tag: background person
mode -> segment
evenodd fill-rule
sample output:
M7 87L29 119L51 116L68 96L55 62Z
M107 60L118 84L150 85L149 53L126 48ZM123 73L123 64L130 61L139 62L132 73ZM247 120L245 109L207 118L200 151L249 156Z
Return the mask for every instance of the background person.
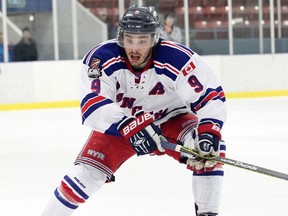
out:
M160 32L160 37L166 40L168 40L173 41L178 43L182 43L182 38L183 40L181 29L177 26L175 24L175 19L173 15L169 14L167 16L166 14L164 21L164 25L161 27Z
M109 20L108 17L108 13L106 8L102 8L99 13L99 17L102 21L106 23L108 32L108 39L114 39L116 38L117 30L117 24L116 26L113 22L113 20Z
M36 43L31 37L30 32L28 27L26 27L22 29L22 37L20 41L15 45L14 50L14 61L34 61L38 60L38 53Z

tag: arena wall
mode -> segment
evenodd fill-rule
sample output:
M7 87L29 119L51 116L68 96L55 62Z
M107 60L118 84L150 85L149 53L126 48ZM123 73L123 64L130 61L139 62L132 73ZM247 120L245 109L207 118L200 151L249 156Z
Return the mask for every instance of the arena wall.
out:
M0 64L0 110L40 108L67 107L79 106L79 83L80 77L79 73L81 61L77 60L68 60L64 61L43 61ZM261 55L203 56L204 61L206 61L217 74L222 84L228 98L243 97L282 96L288 96L288 54L280 54L270 55Z

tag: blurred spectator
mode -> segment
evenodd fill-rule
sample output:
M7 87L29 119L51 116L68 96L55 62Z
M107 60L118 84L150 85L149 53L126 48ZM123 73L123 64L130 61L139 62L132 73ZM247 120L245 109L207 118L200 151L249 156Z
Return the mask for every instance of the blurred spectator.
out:
M174 41L180 43L182 42L182 36L181 29L177 26L175 24L175 19L173 15L169 14L165 16L164 24L165 25L161 27L160 32L160 37L167 40Z
M108 39L112 39L116 38L116 37L118 26L116 25L111 21L109 21L108 17L108 13L106 8L102 8L99 13L99 18L104 22L107 24L108 35Z
M112 39L116 38L117 33L117 29L118 29L117 25L116 25L113 23L108 23L108 39Z
M35 42L31 37L30 32L28 27L26 27L22 29L22 37L20 41L15 45L14 52L14 61L34 61L38 60L38 56L37 47Z
M3 34L4 33L0 32L0 62L4 62L4 51L3 38ZM12 56L13 50L13 46L12 44L8 44L8 62L14 61L13 60Z

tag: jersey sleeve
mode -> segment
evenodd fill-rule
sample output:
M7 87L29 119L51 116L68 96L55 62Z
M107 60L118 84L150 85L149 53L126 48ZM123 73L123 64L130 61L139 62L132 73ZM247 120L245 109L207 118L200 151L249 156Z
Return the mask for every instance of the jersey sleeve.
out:
M122 109L115 103L116 98L116 81L109 77L107 75L101 68L102 60L98 58L94 58L88 59L85 57L82 65L81 66L81 104L82 124L89 127L93 130L112 135L121 136L117 129L117 127L120 121L126 117Z
M214 134L221 139L221 129L226 119L227 114L225 103L226 99L225 98L224 92L213 70L202 60L200 56L194 53L181 70L175 84L176 86L177 92L184 102L187 107L189 107L192 112L197 114L198 118L199 118L198 133L202 133L207 132Z

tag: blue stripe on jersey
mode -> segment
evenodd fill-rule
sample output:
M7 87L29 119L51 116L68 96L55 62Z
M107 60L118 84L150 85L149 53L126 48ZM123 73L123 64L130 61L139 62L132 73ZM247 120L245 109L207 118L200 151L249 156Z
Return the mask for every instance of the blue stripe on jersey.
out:
M107 75L108 76L112 75L115 71L123 69L128 69L128 68L124 61L122 60L120 61L116 61L110 64L109 67L105 68L104 69L104 70Z
M119 121L119 123L112 124L104 133L106 134L115 136L120 137L122 136L118 130L117 129L118 126L121 121Z
M155 70L158 75L162 75L162 74L167 76L168 77L172 80L175 81L177 77L178 76L174 73L170 71L166 68L160 68L156 66L158 65L153 65L155 66Z
M191 108L191 110L198 110L205 106L209 101L214 100L222 100L220 101L225 102L226 100L223 90L221 86L220 86L215 89L209 88L206 90L205 94L200 97L196 102L190 104L192 105L190 106L193 107L193 109Z
M198 127L204 124L213 124L213 125L215 124L219 126L221 129L223 125L223 121L217 120L219 119L209 118L204 118L200 120Z
M102 70L102 65L103 63L107 63L110 59L116 58L121 55L121 49L117 44L116 40L110 40L105 42L104 42L93 48L87 53L83 60L83 64L85 64L89 66L90 68L91 63L94 58L99 59L100 59L100 62L98 66L100 70L101 68Z
M100 99L98 102L97 99L99 97L101 97L97 95L99 94L93 93L89 93L91 94L86 95L81 102L80 107L81 105L82 115L82 124L84 123L85 119L87 119L91 114L92 113L100 107L105 106L105 105L113 103L113 101L107 98ZM91 105L90 103L89 105L89 101L92 101ZM96 102L93 102L93 98L94 100ZM84 106L86 107L84 110Z
M162 74L174 81L176 80L179 73L181 73L181 69L189 62L193 55L194 54L192 50L180 44L164 40L161 39L159 44L154 48L155 55L154 56L154 66L157 74L162 75Z
M192 55L194 54L194 51L190 49L190 48L185 46L181 44L176 44L187 51Z
M184 62L187 63L187 62L185 58L189 57L188 58L188 59L192 57L194 53L189 47L186 47L181 44L169 41L163 40L161 40L160 46L163 47L164 52L166 49L166 52L160 54L165 55L166 53L166 55L171 57L171 56L175 58L175 59L179 61L183 60L180 58L184 58L185 59ZM172 55L174 54L178 53L177 54L179 55Z
M66 175L65 174L64 178L69 185L83 198L86 200L90 197L80 188Z
M78 208L78 205L74 205L69 202L64 198L62 197L58 191L58 189L55 189L54 194L55 196L62 204L71 209L75 209Z
M216 171L206 172L205 172L198 174L195 172L193 172L193 176L224 176L224 171L222 170L214 170Z
M109 99L106 99L96 104L91 105L83 114L82 112L82 125L84 122L91 114L92 113L99 108L108 104L114 103L113 102L113 101Z

